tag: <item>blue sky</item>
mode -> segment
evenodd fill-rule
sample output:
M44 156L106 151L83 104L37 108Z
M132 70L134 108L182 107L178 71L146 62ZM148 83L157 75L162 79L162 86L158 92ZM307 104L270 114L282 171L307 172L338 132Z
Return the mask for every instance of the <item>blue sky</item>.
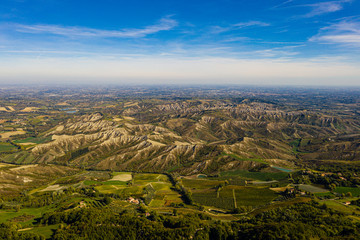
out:
M319 1L293 0L256 0L248 1L218 0L168 1L156 0L149 1L81 0L1 0L0 5L0 83L61 83L100 83L119 83L153 84L165 83L172 84L187 83L210 84L303 85L360 85L360 0Z

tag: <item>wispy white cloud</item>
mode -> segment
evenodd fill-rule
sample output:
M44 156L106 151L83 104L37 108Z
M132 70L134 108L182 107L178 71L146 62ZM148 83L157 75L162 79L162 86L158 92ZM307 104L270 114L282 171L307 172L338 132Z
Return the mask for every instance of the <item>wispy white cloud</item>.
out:
M295 45L293 45L278 47L269 48L260 50L257 50L250 53L250 55L259 57L260 58L283 58L287 59L297 55L301 53L300 52L295 50L297 49L304 46L305 45L299 44Z
M289 0L285 1L279 4L272 7L271 9L275 9L278 8L283 7L283 6L288 4L294 2L294 0Z
M322 28L318 34L310 38L309 41L316 42L328 43L345 45L353 47L360 47L360 23L359 19L346 19L331 25L327 27Z
M360 35L358 34L344 34L342 35L333 35L321 36L319 39L319 40L336 43L354 44L359 44L360 46Z
M227 26L213 26L211 29L211 33L216 34L237 30L244 28L251 27L263 27L270 26L270 24L266 22L258 21L248 21L246 22L241 22Z
M253 54L257 55L259 57L271 57L269 58L278 57L291 57L299 54L299 52L277 48L273 48L271 49L267 49L254 51Z
M270 26L270 24L265 22L259 21L249 21L247 22L241 22L233 25L233 27L240 28L248 27L253 26L257 26L261 27Z
M282 3L271 8L272 9L277 9L298 8L306 8L308 12L304 14L300 15L294 16L294 18L309 18L326 14L339 11L343 9L345 4L353 2L353 0L346 0L324 1L311 4L297 4L296 5L295 0L289 0Z
M247 37L229 37L231 38L227 38L222 41L223 42L246 42L252 40L251 38Z
M47 34L60 35L70 37L89 37L112 38L137 38L144 37L148 35L157 33L157 32L170 30L177 26L178 22L170 17L164 17L156 24L137 29L106 30L82 27L70 26L50 25L46 24L30 25L21 25L19 24L15 26L15 30L19 32L27 33L40 34Z
M304 17L312 17L321 15L334 12L339 11L343 9L343 4L351 2L353 0L341 0L339 1L333 1L321 2L313 4L303 5L311 8L311 11L303 16Z

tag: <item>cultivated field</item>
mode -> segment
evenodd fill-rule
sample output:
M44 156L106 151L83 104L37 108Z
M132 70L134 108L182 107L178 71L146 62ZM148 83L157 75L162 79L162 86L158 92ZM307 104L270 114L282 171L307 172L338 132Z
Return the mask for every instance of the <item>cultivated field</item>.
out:
M158 174L152 174L138 173L134 174L128 173L114 173L115 176L111 179L107 181L103 182L93 182L94 185L99 185L95 187L100 193L113 194L117 194L123 198L126 198L131 196L137 198L143 198L146 204L152 207L170 206L171 203L182 203L179 193L171 189L172 185L166 175ZM88 180L85 184L91 184Z
M319 187L313 185L301 184L299 185L299 189L300 189L304 191L312 193L324 193L329 192L329 190Z
M360 197L360 188L346 187L337 187L335 190L336 193L343 194L351 193L353 197Z
M229 184L227 180L219 181L221 180L197 179L182 179L183 185L192 192L192 197L195 202L202 205L215 207L224 209L231 210L237 207L244 206L249 206L256 207L264 205L269 203L277 197L276 193L265 186L241 186Z

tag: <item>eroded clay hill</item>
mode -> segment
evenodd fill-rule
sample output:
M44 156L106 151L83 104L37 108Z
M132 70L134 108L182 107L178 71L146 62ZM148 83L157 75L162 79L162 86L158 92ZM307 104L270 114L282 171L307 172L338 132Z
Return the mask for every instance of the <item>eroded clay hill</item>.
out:
M224 170L236 169L270 171L276 171L270 168L270 164L290 165L299 158L324 157L329 158L329 152L337 152L334 156L338 156L343 151L352 153L357 151L359 147L346 141L338 141L338 136L360 130L359 123L353 120L304 111L290 111L280 110L271 104L257 103L244 103L236 104L223 101L188 101L163 104L149 104L129 103L120 116L104 116L100 113L76 117L44 134L53 138L51 142L40 144L28 151L7 157L6 161L21 163L51 163L95 169L128 170L159 172L177 172L182 174L213 173ZM306 155L301 149L309 150L310 155ZM322 156L321 152L326 150L328 156ZM327 141L327 145L323 145L323 141Z

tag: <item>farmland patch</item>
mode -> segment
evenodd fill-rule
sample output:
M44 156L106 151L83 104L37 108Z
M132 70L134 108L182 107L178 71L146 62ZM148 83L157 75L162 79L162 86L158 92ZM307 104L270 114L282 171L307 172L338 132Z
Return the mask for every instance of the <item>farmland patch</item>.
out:
M329 190L312 185L302 184L301 184L299 185L298 185L301 190L312 193L324 193L329 191Z
M353 197L359 197L360 195L360 188L346 187L337 187L335 190L336 193L343 194L347 194L349 192L351 193Z
M236 176L241 177L247 179L252 179L256 180L265 181L279 180L286 179L288 175L288 173L284 172L278 172L274 173L268 172L251 172L243 170L234 170L230 171L227 171L220 173L220 176Z

